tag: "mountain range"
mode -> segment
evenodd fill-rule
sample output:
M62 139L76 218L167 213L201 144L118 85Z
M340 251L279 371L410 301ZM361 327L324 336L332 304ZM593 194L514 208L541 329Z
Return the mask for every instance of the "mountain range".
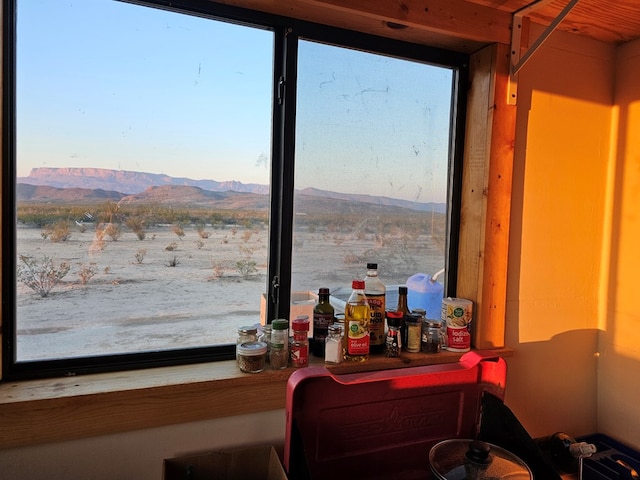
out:
M263 209L268 206L269 187L265 185L232 181L198 180L181 177L172 177L164 174L95 168L67 168L42 167L32 169L28 176L17 178L16 198L18 202L44 202L57 203L123 201L129 203L148 202L161 204L206 205L214 203L219 207ZM407 208L412 210L445 213L446 207L444 203L424 203L371 195L338 193L309 187L297 191L297 199L324 199L323 204L330 200L334 203L347 203L358 202L385 207Z

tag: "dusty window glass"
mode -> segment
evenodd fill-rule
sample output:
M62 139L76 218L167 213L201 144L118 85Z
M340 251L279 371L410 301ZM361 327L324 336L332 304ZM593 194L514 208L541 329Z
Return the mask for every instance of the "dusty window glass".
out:
M17 310L16 315L16 361L27 361L204 346L235 342L236 327L259 320L261 295L266 290L273 60L273 32L109 0L71 2L59 0L23 0L17 2L16 101Z
M307 302L311 304L320 287L329 287L332 293L332 303L339 311L351 292L351 280L364 278L368 263L377 263L380 278L387 286L387 306L395 308L397 301L397 286L406 284L409 277L421 273L433 275L444 269L447 239L446 220L449 176L453 77L453 69L308 41L301 41L299 47L298 95L296 129L296 157L292 275L292 313L298 314Z

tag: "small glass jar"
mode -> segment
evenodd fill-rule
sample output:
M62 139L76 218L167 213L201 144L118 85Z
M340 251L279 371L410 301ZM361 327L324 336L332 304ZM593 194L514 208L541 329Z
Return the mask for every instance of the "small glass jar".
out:
M441 321L432 319L423 319L422 326L422 351L426 353L439 353L442 347L441 336Z
M343 337L342 324L338 323L334 323L330 325L329 324L327 336L325 340L325 363L336 364L343 362Z
M237 338L236 345L243 343L250 342L254 342L258 340L257 335L258 330L256 326L242 326L237 329Z
M266 343L258 341L251 342L245 342L237 345L236 354L238 364L241 371L248 373L259 373L265 369L267 347Z
M405 317L405 327L407 331L407 336L406 351L412 353L417 353L421 351L421 330L422 316L418 313L413 313Z
M270 364L273 369L283 369L288 366L289 354L289 337L288 332L289 322L285 319L274 319L271 324L272 329L271 334Z
M267 324L262 326L262 333L259 335L258 340L263 342L267 344L267 354L266 358L268 364L269 360L270 352L271 338L271 334L272 328L270 324Z

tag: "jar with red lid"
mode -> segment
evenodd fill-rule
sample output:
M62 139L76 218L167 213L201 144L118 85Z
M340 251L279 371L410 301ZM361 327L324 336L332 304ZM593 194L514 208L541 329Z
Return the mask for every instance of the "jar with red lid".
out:
M308 316L300 316L291 322L293 337L291 345L291 361L293 366L297 368L302 367L307 367L309 359L309 344L308 335L310 322L309 321Z

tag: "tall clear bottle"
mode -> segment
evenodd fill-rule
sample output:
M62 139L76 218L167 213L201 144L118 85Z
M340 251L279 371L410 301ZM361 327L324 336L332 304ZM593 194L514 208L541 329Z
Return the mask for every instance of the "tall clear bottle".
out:
M384 284L378 277L378 265L375 263L367 263L367 275L364 280L365 284L364 292L367 298L370 309L370 352L374 354L383 353L386 339L385 334L386 298L386 288Z
M314 306L313 315L313 333L310 346L312 354L317 357L325 357L325 341L328 331L328 327L334 322L335 314L334 308L330 303L330 292L329 288L320 288L318 294L318 303Z
M345 307L345 323L344 342L345 360L350 361L366 361L369 355L370 347L369 325L370 321L370 307L364 292L365 282L361 280L354 280L352 283L352 293Z

